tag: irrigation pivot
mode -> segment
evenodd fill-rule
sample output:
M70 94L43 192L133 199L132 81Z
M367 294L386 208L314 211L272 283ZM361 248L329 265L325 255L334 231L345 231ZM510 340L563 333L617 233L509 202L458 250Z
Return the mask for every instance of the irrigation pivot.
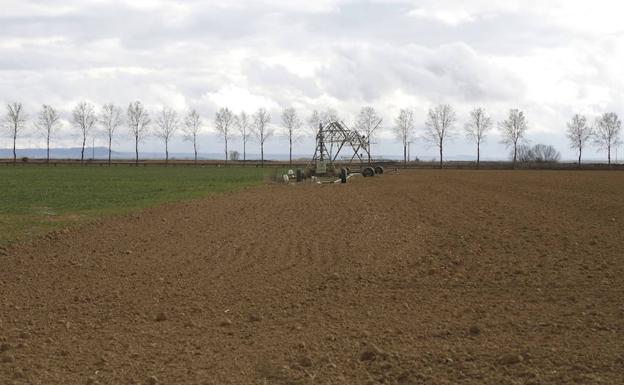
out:
M319 128L316 136L316 148L310 165L307 174L314 176L333 176L340 175L344 182L349 174L360 174L366 177L373 176L377 174L383 174L383 167L379 165L375 166L370 161L370 150L367 136L360 134L356 129L350 129L343 121L332 121L326 124L319 124ZM347 150L352 152L351 158L345 158L346 162L342 163L339 171L336 163L340 154ZM360 167L356 170L354 166Z

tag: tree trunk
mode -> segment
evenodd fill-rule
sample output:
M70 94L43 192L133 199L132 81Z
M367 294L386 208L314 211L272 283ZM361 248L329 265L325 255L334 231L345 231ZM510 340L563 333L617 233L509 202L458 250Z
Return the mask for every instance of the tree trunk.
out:
M110 167L111 163L112 143L112 136L109 136L108 154L108 164Z
M289 165L292 166L292 135L289 139Z
M441 140L439 146L439 151L440 159L439 168L442 169L443 167L443 145Z
M228 145L227 136L225 139L225 164L227 167L228 161Z
M516 168L517 152L517 144L514 143L514 150L513 163L512 168L514 169Z
M264 157L263 146L263 142L261 142L261 167L264 167Z
M81 164L85 163L84 162L84 152L86 141L86 136L83 135L83 139L81 151Z
M49 164L50 156L50 134L48 131L47 142L47 146L46 159L46 163Z
M408 168L407 167L407 145L404 141L404 169Z
M481 168L480 167L480 145L481 144L477 143L477 169Z
M609 144L608 149L608 164L610 167L611 163L611 147Z
M168 164L168 141L165 141L166 151L165 151L166 153L165 166L169 165Z
M243 138L243 160L245 164L246 158L246 138Z
M368 151L368 165L371 165L371 146L370 137L370 133L369 133L367 141Z
M138 135L136 135L135 138L135 152L136 156L135 161L135 166L138 167L139 152L138 151Z
M579 152L578 163L579 169L581 166L581 162L582 152L582 148L579 148Z
M16 146L17 130L14 131L13 140L13 164L15 167L16 163Z
M194 152L194 163L196 166L197 162L197 149L196 140L195 136L193 140Z

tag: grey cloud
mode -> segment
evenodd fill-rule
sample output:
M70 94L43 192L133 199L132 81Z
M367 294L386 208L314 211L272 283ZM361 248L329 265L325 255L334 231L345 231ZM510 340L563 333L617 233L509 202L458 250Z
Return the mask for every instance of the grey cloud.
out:
M515 100L523 98L523 84L512 72L491 64L467 45L458 43L444 46L434 49L412 45L403 47L391 46L376 46L360 48L341 48L328 66L321 71L318 75L328 91L338 99L356 99L371 103L394 89L400 89L409 94L425 96L435 101L452 100L462 102L481 102L495 100Z
M577 31L557 26L529 6L497 12L477 13L472 21L455 25L407 15L415 4L436 8L436 2L393 1L337 1L319 9L300 9L276 0L268 2L239 1L233 6L218 6L213 1L155 2L145 9L122 1L88 2L67 0L40 2L48 7L70 4L64 12L7 12L0 15L0 101L24 100L32 111L45 102L67 110L78 100L86 99L98 104L111 101L124 106L131 100L141 99L152 108L166 104L197 108L210 120L218 103L206 101L205 97L229 86L243 88L280 106L297 105L314 108L336 107L343 116L354 116L361 105L383 103L396 106L404 101L388 102L388 97L398 90L428 105L444 102L452 103L462 112L480 103L497 109L500 116L510 107L525 107L537 133L543 127L564 124L573 109L556 99L540 102L529 101L529 89L536 88L531 76L498 64L497 59L515 57L542 60L537 52L566 47L577 48L580 70L563 73L562 78L572 83L571 93L595 110L621 108L624 85L616 70L621 67L622 47L618 37L597 42ZM315 70L303 71L290 67L306 61L313 62ZM600 100L591 100L593 86L606 90ZM381 111L388 123L392 121L391 112ZM282 60L282 56L297 58L291 63ZM560 147L565 145L565 139L560 137ZM188 13L175 7L188 7Z

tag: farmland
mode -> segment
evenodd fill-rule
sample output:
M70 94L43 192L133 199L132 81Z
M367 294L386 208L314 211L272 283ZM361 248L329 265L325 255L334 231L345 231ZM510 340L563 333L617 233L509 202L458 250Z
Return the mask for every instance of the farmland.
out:
M624 174L619 172L418 170L330 185L267 185L175 203L167 203L117 215L0 249L0 379L16 384L463 384L620 384L624 382L624 304L624 199ZM188 186L183 197L198 197L197 190ZM170 201L172 192L163 192L158 202Z
M128 166L114 167L89 167L71 166L47 167L43 166L0 167L0 245L9 241L30 239L47 231L86 222L106 215L126 213L130 211L167 202L196 198L210 194L234 190L264 183L265 178L272 170L249 167L224 168L208 167L132 167Z

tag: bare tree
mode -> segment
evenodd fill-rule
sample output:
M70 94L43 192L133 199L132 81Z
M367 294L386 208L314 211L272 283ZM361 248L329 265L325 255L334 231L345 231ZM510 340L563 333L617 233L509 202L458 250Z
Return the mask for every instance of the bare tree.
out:
M428 117L425 123L425 127L424 138L431 143L437 146L439 150L439 167L443 168L443 149L445 142L453 134L453 130L456 119L456 115L453 108L449 105L440 105L432 109L429 110Z
M135 163L138 167L139 153L138 148L139 144L147 135L151 121L148 113L140 101L133 102L135 103L130 103L127 113L127 123L131 134L135 141L135 155L136 153Z
M560 153L551 145L537 144L532 147L525 144L519 144L516 149L517 155L517 161L521 163L555 163L559 161L561 157Z
M516 167L518 151L518 145L524 138L528 125L525 115L523 112L517 109L510 109L508 119L499 123L499 128L501 129L503 136L502 142L508 147L513 147L513 168Z
M235 150L231 150L229 153L229 156L230 160L237 161L240 159L240 154L239 152Z
M317 111L319 110L314 110L309 117L307 121L312 132L315 138L318 133L319 127L321 124L325 125L331 122L341 120L336 110L331 108L329 108L322 112Z
M56 131L60 126L60 117L57 111L52 107L48 105L43 105L42 109L39 113L37 123L36 121L35 125L37 129L44 137L46 141L46 163L49 163L50 157L50 142Z
M407 165L407 148L413 134L414 126L414 115L412 111L408 109L402 109L399 114L395 120L395 126L393 130L395 135L398 140L402 143L404 152L404 169Z
M201 132L202 122L200 117L196 110L191 110L186 116L184 120L184 127L183 132L185 141L189 141L193 144L194 156L194 163L197 164L198 148L198 134Z
M162 108L162 109L156 120L156 126L155 135L163 141L165 145L165 165L168 165L169 154L168 150L168 146L171 139L179 127L179 120L177 114L174 110L166 106Z
M285 129L285 133L288 138L289 142L289 164L292 165L292 151L293 143L299 140L299 132L301 128L302 123L295 109L291 107L283 110L282 117L282 123Z
M340 119L338 113L335 109L331 108L328 108L319 115L320 119L323 124L327 124L334 121L339 121Z
M464 128L468 139L474 142L477 146L477 170L480 166L480 146L485 141L487 134L493 127L492 120L483 108L476 108L470 112L470 117Z
M608 164L611 165L611 152L612 148L621 144L620 138L621 132L621 122L617 114L612 112L610 113L604 113L601 117L597 119L594 131L594 143L601 149L607 150L608 160Z
M115 133L117 129L121 124L121 108L117 107L112 103L108 103L103 105L102 109L99 115L99 121L103 128L106 136L108 140L108 161L109 167L111 163L112 147L112 141Z
M235 122L235 117L233 113L227 108L222 108L216 113L215 120L215 126L218 132L220 133L224 140L225 148L225 160L226 166L228 161L228 141L230 134L230 130L232 126Z
M79 130L82 139L81 156L81 164L84 160L84 151L86 143L87 138L91 132L96 123L96 119L95 110L92 104L83 101L78 103L72 112L72 124Z
M376 130L381 126L382 120L379 116L374 108L370 106L362 107L355 125L357 130L364 135L367 144L368 154L368 163L371 164L371 157L372 149L371 151L372 138Z
M308 123L314 137L318 134L319 126L322 122L320 112L319 114L318 110L314 110L311 114L308 119Z
M24 130L27 118L26 114L23 107L22 103L13 102L13 103L7 104L7 112L5 117L4 122L8 129L13 140L13 163L15 166L17 160L16 153L16 143L19 133Z
M247 161L246 160L246 146L251 136L252 132L251 128L251 124L249 116L243 111L236 118L236 125L242 141L243 143L243 162Z
M590 140L593 134L592 127L587 124L587 118L580 114L575 114L572 119L567 125L567 136L570 142L570 148L578 150L578 161L579 167L581 164L582 156L582 152L588 140Z
M261 153L261 166L264 167L264 145L266 141L273 135L273 130L269 127L271 118L268 112L264 108L260 108L253 116L253 132L257 139L260 145Z
M533 161L539 163L555 163L559 161L562 155L556 150L554 146L550 145L540 144L535 144L531 150L532 155L533 157Z

